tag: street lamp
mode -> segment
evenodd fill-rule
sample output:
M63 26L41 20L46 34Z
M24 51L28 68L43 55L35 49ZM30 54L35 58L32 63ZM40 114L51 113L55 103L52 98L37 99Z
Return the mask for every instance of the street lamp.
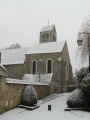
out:
M83 38L82 38L80 33L79 32L77 40L78 46L81 46L83 41Z
M88 37L88 44L87 48L89 51L89 74L90 72L90 44L89 46L90 41L89 43L90 38L89 37L90 33L84 32L80 33L79 32L77 40L78 46L81 46L83 41L83 38L80 36L86 34Z

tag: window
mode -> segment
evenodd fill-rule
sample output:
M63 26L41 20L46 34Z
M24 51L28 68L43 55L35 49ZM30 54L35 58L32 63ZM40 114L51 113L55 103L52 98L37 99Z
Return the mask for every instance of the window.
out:
M53 42L54 40L54 34L53 36Z
M51 73L52 71L52 60L48 60L47 63L47 73Z
M49 37L49 34L44 34L43 37L43 41L47 41Z
M35 59L32 63L32 74L36 74L36 62Z

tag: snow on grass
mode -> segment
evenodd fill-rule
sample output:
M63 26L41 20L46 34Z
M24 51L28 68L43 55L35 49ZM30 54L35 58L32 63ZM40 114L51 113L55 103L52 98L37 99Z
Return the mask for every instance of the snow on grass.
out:
M33 111L31 111L19 108L14 109L7 112L0 116L0 120L73 120L71 119L76 120L89 120L90 118L90 114L89 112L79 111L65 111L63 110L67 107L66 102L68 95L68 93L64 93L63 96L61 93L60 97L57 98L52 100L40 105L40 108L36 109ZM52 105L52 110L50 111L48 111L48 105Z

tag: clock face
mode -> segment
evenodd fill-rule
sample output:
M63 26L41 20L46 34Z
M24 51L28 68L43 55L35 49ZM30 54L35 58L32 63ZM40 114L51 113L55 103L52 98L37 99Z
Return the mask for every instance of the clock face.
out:
M47 41L49 37L49 34L44 34L43 37L43 41Z

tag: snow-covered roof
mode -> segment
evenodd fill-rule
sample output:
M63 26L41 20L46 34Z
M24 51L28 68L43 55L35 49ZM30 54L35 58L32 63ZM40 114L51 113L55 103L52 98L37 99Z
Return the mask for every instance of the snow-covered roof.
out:
M55 25L50 25L46 26L42 27L42 28L40 32L48 31L52 30Z
M47 83L51 83L51 81L53 73L48 73L50 74L39 74L41 75L37 74L25 74L23 78L25 80L27 80L31 82L32 83L38 82Z
M63 46L64 48L65 41L61 41L57 42L51 42L39 44L37 44L32 47L31 47L30 51L29 51L25 54L32 54L45 53L51 53L62 52Z
M53 73L49 73L51 74L42 74L38 75L32 74L25 74L22 80L9 78L6 78L6 83L11 84L24 84L37 85L50 85Z
M31 82L27 80L22 80L16 79L6 78L6 83L11 84L22 84L26 85L24 84L29 85L51 85L48 83L36 82Z
M1 53L1 64L5 65L12 64L23 64L25 59L25 55L26 53L30 48L27 47L27 48L11 49L7 50L2 50Z

